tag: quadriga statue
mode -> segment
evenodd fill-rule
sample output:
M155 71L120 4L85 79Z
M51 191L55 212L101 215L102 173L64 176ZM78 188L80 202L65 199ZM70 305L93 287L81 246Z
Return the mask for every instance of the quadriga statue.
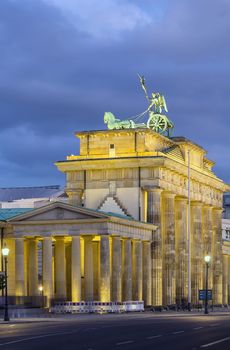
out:
M104 123L107 124L108 129L122 129L139 128L137 127L141 128L145 127L146 129L146 124L142 123L136 124L132 119L128 120L121 120L116 118L113 113L109 112L105 112L104 117Z
M174 127L173 123L170 121L166 115L162 113L163 111L168 112L165 99L163 95L158 92L151 94L151 97L149 97L145 83L145 79L143 76L139 76L141 85L143 90L144 90L145 96L149 104L148 108L143 112L129 119L121 120L117 118L110 112L105 112L104 117L104 123L107 124L108 129L119 129L142 128L148 128L154 130L154 131L167 136L171 136L170 135ZM141 122L137 122L142 120L148 112L149 117L148 118L147 123Z

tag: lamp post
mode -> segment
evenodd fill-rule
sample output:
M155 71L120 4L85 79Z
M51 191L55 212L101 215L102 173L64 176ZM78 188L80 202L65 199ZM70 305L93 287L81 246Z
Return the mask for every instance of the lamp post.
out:
M9 321L8 310L8 293L7 276L7 259L9 252L9 248L5 247L2 250L2 254L4 258L5 272L5 302L4 317L4 321Z
M190 151L189 149L187 154L188 164L188 214L187 218L188 218L187 224L187 228L188 246L188 311L191 311L191 211L191 201L190 182Z
M39 285L38 289L40 293L41 297L43 294L43 286L41 285Z
M206 276L205 291L205 309L204 313L207 314L208 314L208 273L209 263L211 259L212 258L208 255L207 254L204 258L206 265Z

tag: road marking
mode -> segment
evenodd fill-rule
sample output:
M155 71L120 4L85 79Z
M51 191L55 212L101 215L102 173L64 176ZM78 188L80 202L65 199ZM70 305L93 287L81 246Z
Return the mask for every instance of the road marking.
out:
M211 343L206 344L202 345L201 344L201 348L209 347L210 346L220 343L230 340L230 337L226 337L228 338L224 338Z
M162 335L154 335L156 336L152 336L145 338L148 339L152 339L162 337Z
M173 334L178 334L186 332L184 331L176 331L178 332L173 332Z
M92 330L96 330L98 328L87 328L81 331L83 332L87 332Z
M199 327L192 328L195 330L198 330L204 328L201 326Z
M56 335L62 335L73 334L78 332L78 329L77 331L65 332L52 333L36 336L24 338L16 340L3 343L0 343L0 346L10 345L13 344L23 342L30 340L38 339L43 338L50 337Z
M116 343L117 346L123 345L135 342L133 340L129 340L127 341Z
M210 325L210 327L214 327L219 325L221 324L214 324Z

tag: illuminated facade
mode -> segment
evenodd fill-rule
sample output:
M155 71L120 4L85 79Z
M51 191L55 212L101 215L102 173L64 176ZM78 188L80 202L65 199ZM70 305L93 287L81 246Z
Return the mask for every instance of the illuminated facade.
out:
M43 294L51 299L118 301L133 300L144 300L146 305L160 306L186 303L188 299L188 170L190 167L191 266L192 304L198 304L198 290L204 288L205 274L204 256L208 254L213 258L209 272L209 288L213 289L214 304L229 303L230 295L225 296L229 278L223 278L221 217L223 192L230 189L212 171L213 162L207 159L205 150L199 146L184 138L167 138L149 129L130 129L126 130L93 131L76 133L80 140L80 154L68 156L66 160L57 162L58 169L66 174L66 189L69 199L69 204L54 203L9 220L8 224L8 243L13 253L9 259L10 294L20 296L38 294L37 263L37 242L41 240L43 247L43 270L42 274Z
M151 258L152 280L151 295L152 305L167 305L186 302L188 298L188 246L187 242L188 208L188 153L190 157L190 170L191 178L190 185L191 205L190 209L191 223L191 269L192 303L198 305L198 290L204 288L205 273L204 258L206 254L211 255L212 259L209 276L209 287L213 289L214 304L222 304L222 240L221 225L223 192L228 190L228 186L223 183L212 171L213 162L205 157L206 151L201 147L182 137L169 139L147 129L121 130L80 132L75 135L80 138L80 155L67 157L66 161L56 162L58 169L65 173L67 178L66 189L71 203L89 208L107 210L111 208L121 210L137 220L152 223L158 227L151 245Z
M222 220L222 231L223 251L223 304L230 304L230 227L229 202L227 206L226 205L226 199L225 197L224 203L224 207L225 211L224 213L224 217ZM226 196L226 197L230 197L228 196L230 195Z
M40 295L38 273L39 268L38 249L39 243L42 243L42 278L40 282L43 287L43 294L47 299L48 306L51 299L79 301L84 300L88 301L99 300L103 302L129 300L140 300L144 299L146 304L151 304L151 273L150 260L152 235L156 227L150 224L142 223L120 215L111 215L92 210L77 207L63 203L56 202L46 206L35 209L10 219L3 228L7 246L11 249L8 259L9 289L9 296L16 296L16 303L40 303L39 296Z

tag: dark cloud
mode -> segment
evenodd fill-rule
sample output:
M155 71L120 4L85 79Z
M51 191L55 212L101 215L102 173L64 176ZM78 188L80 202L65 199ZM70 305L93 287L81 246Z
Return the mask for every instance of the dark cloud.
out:
M145 74L149 90L156 89L165 93L169 110L169 116L174 122L176 126L175 134L187 136L208 150L208 156L216 161L216 173L230 183L230 168L227 152L229 145L229 130L228 123L230 70L229 66L230 50L229 32L230 28L230 4L228 0L204 0L144 1L142 6L140 1L128 1L108 0L103 17L106 21L105 26L87 8L88 0L75 2L70 0L62 3L58 0L0 0L0 81L1 149L0 153L1 175L1 186L39 185L49 183L64 183L64 179L53 166L54 161L65 158L66 154L77 153L78 143L72 134L77 130L103 129L103 111L111 111L119 117L125 118L143 111L146 107L146 102L138 82L137 73ZM72 12L64 11L67 3L72 5ZM98 1L98 6L102 6L103 1L93 0L94 4ZM114 12L107 13L112 7Z

